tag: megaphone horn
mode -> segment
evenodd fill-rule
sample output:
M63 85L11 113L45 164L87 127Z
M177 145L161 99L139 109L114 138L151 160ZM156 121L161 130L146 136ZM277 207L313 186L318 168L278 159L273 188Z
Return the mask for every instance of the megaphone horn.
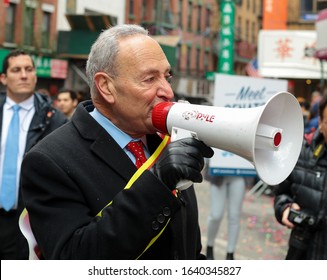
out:
M171 135L172 131L175 127L190 131L196 134L198 139L212 147L231 152L247 160L253 164L257 172L262 181L269 185L274 185L278 184L286 179L293 169L298 159L302 146L304 125L301 108L296 98L291 94L287 92L279 92L270 98L265 105L253 108L231 108L197 105L186 103L163 102L154 107L152 115L152 121L154 126L159 132Z

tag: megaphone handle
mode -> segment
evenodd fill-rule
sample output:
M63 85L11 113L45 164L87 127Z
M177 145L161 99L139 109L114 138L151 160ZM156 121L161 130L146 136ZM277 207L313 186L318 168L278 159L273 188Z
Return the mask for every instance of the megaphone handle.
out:
M179 191L185 190L190 187L193 183L192 181L188 180L182 180L176 185L176 189L181 190Z
M171 140L171 141L175 141L180 139L192 137L193 138L197 138L197 134L195 132L179 128L175 127L172 127ZM190 187L193 183L192 181L188 180L182 180L176 184L176 189L181 190L179 191L185 190Z

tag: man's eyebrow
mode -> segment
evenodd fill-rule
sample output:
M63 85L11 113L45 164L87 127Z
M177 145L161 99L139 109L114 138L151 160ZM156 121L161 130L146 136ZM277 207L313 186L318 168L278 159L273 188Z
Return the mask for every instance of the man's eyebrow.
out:
M156 74L161 72L157 69L155 68L149 68L151 69L146 69L143 73L144 75L151 74ZM165 71L164 73L169 73L171 71L171 67L168 67Z

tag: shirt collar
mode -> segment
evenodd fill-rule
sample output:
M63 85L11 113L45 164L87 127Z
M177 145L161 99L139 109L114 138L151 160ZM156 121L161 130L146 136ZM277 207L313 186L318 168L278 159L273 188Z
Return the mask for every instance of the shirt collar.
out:
M29 98L18 104L23 110L29 111L34 105L34 93L33 95L29 97ZM10 97L7 96L5 105L7 109L11 109L17 103L13 101Z
M123 150L129 142L132 141L142 140L143 143L146 147L146 138L145 136L140 139L135 139L130 136L121 130L116 126L108 119L104 116L95 108L94 109L90 114L106 131L110 134Z

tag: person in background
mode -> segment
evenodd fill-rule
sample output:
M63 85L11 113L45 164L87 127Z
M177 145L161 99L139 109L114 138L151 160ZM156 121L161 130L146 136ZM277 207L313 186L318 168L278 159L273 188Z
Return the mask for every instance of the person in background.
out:
M319 125L319 113L318 115L319 100L318 102L313 104L312 108L310 108L309 119L308 119L304 128L304 132L305 134L309 134L315 132L317 129Z
M289 246L286 259L291 260L308 260L327 259L327 184L326 186L327 173L327 96L324 96L319 103L319 126L312 139L304 142L299 159L294 169L288 178L283 182L274 188L275 197L274 206L275 216L278 222L292 230L290 235Z
M239 236L240 228L242 207L246 188L246 184L243 177L233 176L219 176L207 175L206 179L211 183L210 190L211 206L208 221L207 244L207 250L206 255L208 260L214 260L214 248L215 240L224 216L225 208L227 206L228 224L228 234L226 260L234 260L234 254Z
M309 121L310 115L310 103L303 97L297 97L297 99L301 107L302 112L303 116L304 127L306 127Z
M64 113L67 118L70 119L75 111L76 108L78 104L78 100L76 92L70 89L60 89L57 95L57 108Z
M318 112L319 103L322 97L321 93L318 91L313 91L311 95L310 107L309 112L309 117L307 121L304 129L304 133L306 134L310 134L310 133L315 131L318 127L318 121L319 117Z
M170 83L171 75L171 67L161 47L148 33L145 29L137 25L117 25L102 32L92 47L87 61L86 70L92 99L79 104L69 123L60 128L39 143L27 154L23 162L22 185L24 199L28 213L31 227L43 258L54 259L206 259L201 253L201 242L196 195L193 186L181 191L175 188L180 180L202 181L201 171L204 165L204 157L213 157L213 150L197 139L187 138L170 142L169 137L158 134L152 123L152 110L158 103L171 101L174 96Z
M0 259L27 259L28 255L27 244L20 232L18 226L18 218L23 206L19 184L21 164L24 154L29 150L41 139L66 122L67 120L64 115L51 106L50 100L47 96L35 92L35 88L37 80L35 65L30 55L21 50L16 50L11 52L4 58L2 67L3 71L0 76L1 82L6 88L6 92L0 94L0 137L1 141L0 158Z
M319 103L322 98L322 96L320 92L321 91L316 90L311 93L310 108L313 108L314 105L318 103Z

